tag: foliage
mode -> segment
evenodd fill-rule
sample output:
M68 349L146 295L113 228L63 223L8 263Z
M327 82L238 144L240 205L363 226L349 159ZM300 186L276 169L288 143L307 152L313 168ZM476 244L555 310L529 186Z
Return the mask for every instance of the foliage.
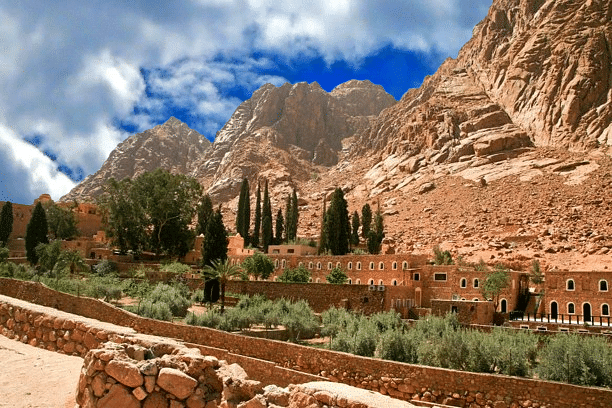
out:
M184 264L180 262L175 261L173 262L161 265L159 269L162 272L168 273L175 276L175 277L184 275L184 274L192 272L192 268L188 265Z
M82 257L78 251L74 250L62 250L58 259L53 269L53 273L57 276L63 276L67 274L72 275L78 272L86 272L90 271L90 267Z
M169 255L184 256L190 249L194 236L189 227L195 214L196 204L202 188L195 179L179 174L175 175L165 170L159 168L152 172L143 173L131 182L129 178L117 183L113 178L105 185L105 192L99 202L103 212L108 235L123 254L130 250L138 253L145 249Z
M374 230L369 230L367 240L368 252L371 254L376 254L380 253L382 241L385 235L384 230L383 217L379 209L376 213L375 218L375 226Z
M254 228L253 236L251 238L251 244L256 247L259 245L261 228L261 220L262 216L261 207L261 194L260 185L258 182L256 193L256 205L255 209Z
M494 270L487 274L484 281L481 285L480 290L483 297L487 300L492 300L494 305L494 309L497 310L501 293L509 284L510 278L509 271L504 265L499 264L494 267Z
M202 198L198 206L197 213L197 218L196 235L205 234L208 221L213 213L213 207L211 199L209 195L205 194Z
M220 260L212 261L211 265L207 265L203 268L202 272L206 279L207 280L218 280L220 287L221 309L221 313L223 313L225 305L225 289L227 282L240 276L241 269L236 265L231 265L226 258L224 261Z
M149 299L145 299L136 306L132 306L127 308L129 310L141 316L149 318L158 320L171 321L173 317L173 314L169 305L165 303L161 302L155 302Z
M542 351L540 355L540 363L536 371L540 377L547 380L562 381L573 384L587 386L599 386L612 387L612 349L604 338L596 337L585 337L574 334L558 334L550 340L548 344Z
M366 203L362 208L362 215L361 219L362 229L362 237L367 240L370 229L372 218L372 212L370 207L368 203Z
M0 246L6 246L13 228L13 216L12 203L8 200L3 206L0 215Z
M296 268L290 269L292 268L285 269L282 274L278 277L278 281L286 283L309 283L311 276L311 272L307 268L301 265Z
M344 255L348 253L349 249L350 227L348 213L348 205L345 199L342 189L336 188L332 195L330 205L324 217L324 224L325 236L324 249L330 250L333 255Z
M335 268L334 267L326 277L327 282L331 284L344 284L348 281L348 277L344 271L340 268Z
M32 265L36 265L38 262L38 257L35 248L42 243L46 244L49 242L47 236L48 230L46 217L44 209L41 203L39 201L35 207L29 222L26 228L25 242L26 254L27 259Z
M61 207L53 202L49 202L42 205L45 209L49 233L54 239L63 240L67 240L76 237L79 233L77 226L77 220L74 211L70 208Z
M9 248L1 247L0 245L0 264L7 262L10 252L8 249Z
M291 196L287 198L287 203L285 215L286 217L286 226L285 230L286 234L286 241L288 242L296 239L297 235L297 230L299 218L299 214L297 194L296 189L294 188Z
M359 232L360 222L359 215L357 211L355 211L352 216L351 221L351 233L350 242L352 246L356 246L359 245Z
M268 278L274 270L274 264L272 260L264 254L257 252L255 254L247 258L243 261L241 265L243 269L248 275L253 276L257 280L260 278L265 279L264 280Z
M236 220L236 229L238 233L244 238L245 245L248 245L249 241L250 217L250 191L249 186L248 179L244 178L242 182L239 196Z
M227 239L227 232L223 222L223 218L219 207L216 212L213 213L207 225L202 246L202 266L211 266L214 260L223 261L227 260L227 250L228 246Z
M282 210L279 208L277 213L275 227L275 237L274 242L276 245L280 245L283 241L284 225L285 223L283 215Z
M107 276L115 274L118 270L116 263L108 259L105 259L93 266L93 272L100 276Z
M434 258L433 261L435 265L450 265L454 264L451 253L448 250L442 251L441 248L437 245L433 247Z
M35 251L38 258L38 264L42 272L52 272L58 260L61 252L61 241L57 240L50 243L42 243L36 246Z
M272 223L272 211L268 187L268 181L266 180L264 188L263 204L262 213L262 235L261 239L264 252L267 252L268 247L272 242L273 238Z
M531 273L530 273L529 277L532 283L536 284L536 285L540 284L544 282L544 276L541 270L539 261L535 258L532 263Z
M188 308L192 305L190 299L186 297L184 292L178 287L162 283L158 283L146 297L144 300L147 300L153 303L163 303L167 305L173 316L177 316L182 317L186 316Z
M153 286L146 280L126 279L122 281L121 285L123 293L133 298L142 299L146 298L151 291L153 290Z

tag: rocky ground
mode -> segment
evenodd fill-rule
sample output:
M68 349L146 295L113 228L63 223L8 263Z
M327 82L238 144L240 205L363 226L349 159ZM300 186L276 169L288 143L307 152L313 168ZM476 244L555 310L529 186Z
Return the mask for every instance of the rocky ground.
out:
M0 407L41 408L71 408L75 406L75 393L83 360L82 358L51 352L0 336L0 360L3 368L0 372Z

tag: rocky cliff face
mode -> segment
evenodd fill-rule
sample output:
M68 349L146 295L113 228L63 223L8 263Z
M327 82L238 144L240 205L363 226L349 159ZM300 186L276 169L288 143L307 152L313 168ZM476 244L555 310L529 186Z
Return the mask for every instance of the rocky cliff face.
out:
M172 116L167 122L144 132L133 135L118 145L111 153L100 169L94 174L87 177L68 194L60 199L63 201L89 201L102 193L104 183L111 178L121 180L127 177L135 177L144 172L151 171L161 167L174 173L188 174L194 163L212 144L203 136L190 128L185 124Z
M342 140L364 129L382 110L397 102L383 88L368 81L353 80L338 86L330 93L325 92L317 83L299 83L295 85L288 84L278 87L268 84L256 91L250 99L241 104L224 127L218 132L211 150L196 163L192 175L201 181L215 199L226 200L234 197L243 178L249 178L252 183L265 177L272 185L301 183L338 162L338 156L342 149Z

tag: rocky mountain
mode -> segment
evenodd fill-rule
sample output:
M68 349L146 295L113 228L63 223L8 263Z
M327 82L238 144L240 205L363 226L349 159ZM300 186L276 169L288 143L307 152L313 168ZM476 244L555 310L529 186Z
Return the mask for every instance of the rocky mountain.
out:
M267 179L272 185L284 184L288 186L303 182L337 163L342 150L342 141L364 129L383 109L393 105L397 101L380 86L367 81L353 80L338 86L328 94L316 83L300 83L293 85L287 83L280 87L268 84L255 91L251 98L240 105L227 123L217 134L211 150L196 163L192 173L208 190L213 197L224 201L235 196L242 179L246 177L253 183L257 180Z
M176 118L171 117L168 121L151 129L131 136L117 146L111 153L100 169L94 174L87 177L65 196L60 201L89 201L102 193L104 183L111 178L121 180L127 177L135 177L144 172L151 171L161 167L174 173L188 174L193 167L193 163L200 158L211 144L206 138Z

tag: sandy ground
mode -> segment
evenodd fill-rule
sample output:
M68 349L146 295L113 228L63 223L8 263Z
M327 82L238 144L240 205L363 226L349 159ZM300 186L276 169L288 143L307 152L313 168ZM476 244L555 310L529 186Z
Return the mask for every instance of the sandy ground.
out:
M83 358L51 352L12 340L0 335L0 407L23 408L73 408L75 404L75 393L83 360Z

